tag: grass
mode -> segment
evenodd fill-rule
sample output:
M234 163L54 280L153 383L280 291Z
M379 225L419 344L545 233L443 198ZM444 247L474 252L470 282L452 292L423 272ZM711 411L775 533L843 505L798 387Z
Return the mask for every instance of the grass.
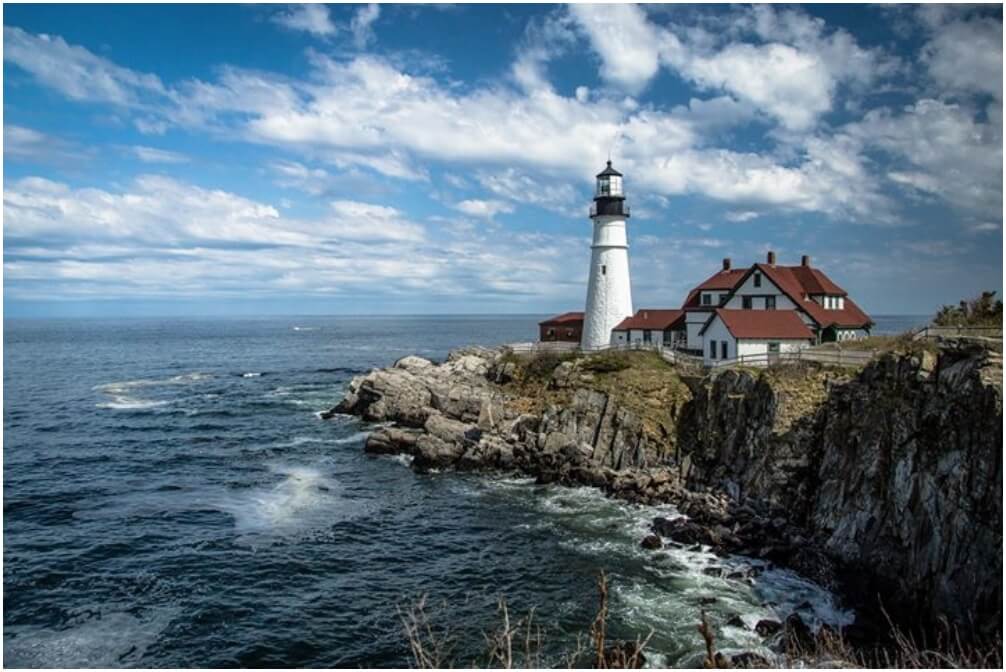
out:
M642 422L644 434L651 440L672 446L676 432L676 418L683 404L691 398L691 393L674 366L667 363L658 353L650 351L610 351L594 354L568 354L542 353L530 358L507 355L516 365L514 380L505 387L512 397L509 405L517 412L540 413L549 405L562 405L570 400L573 390L569 387L556 388L549 383L558 365L568 362L572 363L573 388L587 388L607 393L623 407L637 415Z

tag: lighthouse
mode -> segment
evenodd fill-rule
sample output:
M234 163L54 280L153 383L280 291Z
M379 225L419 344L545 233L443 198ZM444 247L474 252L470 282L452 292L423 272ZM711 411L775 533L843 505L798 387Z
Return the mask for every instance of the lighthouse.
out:
M633 314L629 271L626 221L630 214L624 195L622 174L613 168L610 159L605 169L596 176L596 193L589 213L593 224L593 234L587 296L581 345L585 349L596 349L610 344L612 329L620 322Z

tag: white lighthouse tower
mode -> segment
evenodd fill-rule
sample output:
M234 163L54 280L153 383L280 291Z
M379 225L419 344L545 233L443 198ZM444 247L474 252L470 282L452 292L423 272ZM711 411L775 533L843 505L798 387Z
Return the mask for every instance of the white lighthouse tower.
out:
M593 238L587 297L581 345L585 350L609 345L613 328L620 322L633 314L631 294L626 227L626 221L630 213L625 201L621 174L613 168L609 159L606 169L597 175L597 190L589 213L593 223Z

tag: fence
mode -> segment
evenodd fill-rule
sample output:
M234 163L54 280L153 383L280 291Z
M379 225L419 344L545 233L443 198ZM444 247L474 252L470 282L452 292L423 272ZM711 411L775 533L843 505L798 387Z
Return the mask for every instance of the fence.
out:
M742 356L732 359L713 361L706 365L710 368L722 368L734 366L759 366L803 362L812 362L824 364L844 366L863 366L875 357L877 351L869 350L843 350L830 348L823 349L806 348L790 352L770 353L760 353Z
M860 366L869 362L877 353L873 350L844 350L831 347L823 348L807 348L791 352L773 353L759 353L726 360L715 360L706 364L703 357L685 353L679 350L664 347L660 344L637 342L622 344L614 344L585 349L575 342L552 341L554 342L529 342L508 344L506 347L516 354L531 355L545 353L588 353L610 351L655 351L668 363L711 368L723 368L733 366L762 366L800 362L814 362L824 364L847 366Z
M940 326L930 325L920 329L913 334L913 340L919 340L930 338L944 338L948 337L967 338L983 338L1002 339L1002 327L954 326Z
M673 364L681 364L697 366L703 366L703 357L688 354L674 349L665 347L659 343L633 342L621 344L612 344L590 348L584 348L575 342L551 341L547 342L533 342L513 343L506 346L512 353L524 355L532 355L544 353L594 353L610 351L650 351L657 352L666 361Z

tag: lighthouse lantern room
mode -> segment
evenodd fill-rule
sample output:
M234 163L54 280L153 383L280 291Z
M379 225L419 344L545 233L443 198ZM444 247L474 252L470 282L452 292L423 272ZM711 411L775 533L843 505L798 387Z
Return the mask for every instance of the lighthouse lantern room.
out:
M593 234L587 298L581 344L584 349L597 349L610 344L612 330L619 322L633 314L629 271L626 220L630 215L623 189L622 174L613 168L610 159L605 169L597 175L596 193L590 209L590 217L593 223Z

